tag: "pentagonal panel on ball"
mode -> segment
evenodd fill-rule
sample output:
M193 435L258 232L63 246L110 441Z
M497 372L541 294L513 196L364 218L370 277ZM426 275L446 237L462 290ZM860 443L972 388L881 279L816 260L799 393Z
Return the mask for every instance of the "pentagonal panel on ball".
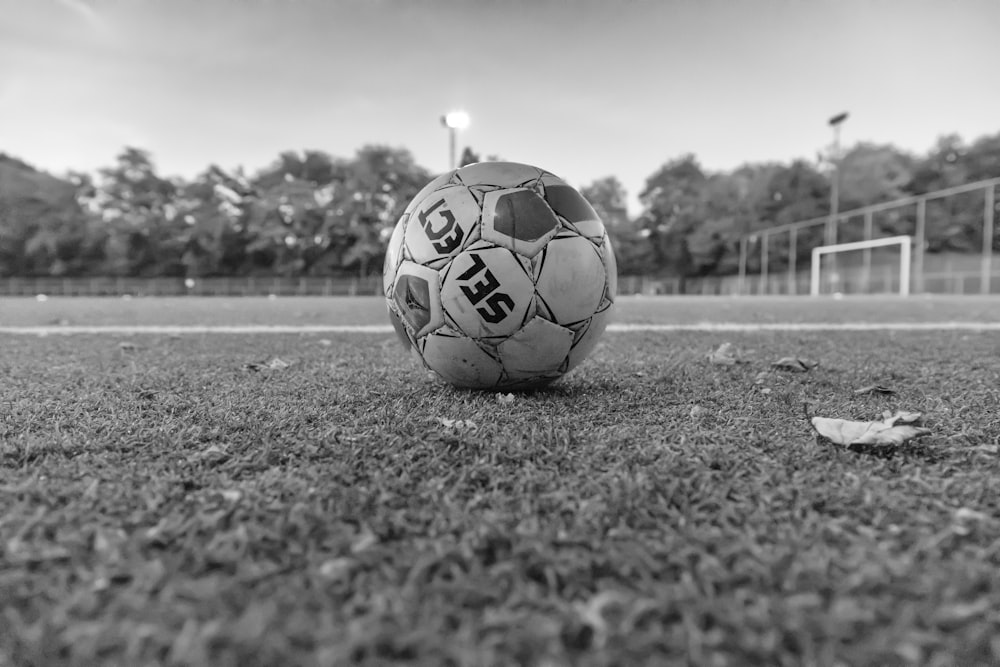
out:
M388 297L391 293L392 287L400 261L402 260L402 247L404 231L407 216L404 214L394 228L388 243L383 268L383 294Z
M409 261L404 261L398 269L391 297L398 311L414 338L419 338L441 327L444 321L439 292L440 284L438 273L434 270Z
M554 176L546 176L541 180L544 187L544 199L553 210L573 226L582 236L598 239L605 233L605 227L598 214L591 205L576 189Z
M432 334L426 337L421 355L425 365L455 386L466 388L484 389L494 387L501 377L502 370L499 363L488 354L471 339L464 336L454 336L438 334Z
M479 338L509 335L519 328L535 297L531 279L515 256L504 248L490 247L463 251L453 259L442 283L440 299L443 308L463 333L474 338Z
M405 244L415 262L425 264L454 255L466 245L475 226L479 220L480 210L479 205L466 187L459 185L447 186L433 192L417 205L410 214L405 233Z
M574 340L575 335L573 331L539 317L534 317L522 328L499 345L498 350L509 380L522 380L556 373L566 360Z
M605 293L606 275L604 263L594 244L586 238L579 236L569 236L554 239L548 244L536 284L536 291L559 324L569 324L583 320L593 315L601 303Z
M536 167L520 163L496 161L497 162L482 162L468 165L459 169L456 173L457 178L466 185L485 185L503 187L514 187L537 181L544 172Z
M509 249L527 258L534 257L559 230L559 221L551 209L536 191L524 188L486 192L483 205L482 229L481 234L483 239Z

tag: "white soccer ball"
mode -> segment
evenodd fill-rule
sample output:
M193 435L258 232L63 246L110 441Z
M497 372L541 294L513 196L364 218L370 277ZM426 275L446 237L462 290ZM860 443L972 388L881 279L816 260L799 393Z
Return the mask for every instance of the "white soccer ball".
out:
M508 162L483 162L453 170L434 179L414 197L395 226L385 256L383 286L390 318L403 343L412 349L426 367L454 386L479 389L525 389L543 386L573 369L593 350L611 318L618 279L614 254L602 221L583 196L557 176L533 166Z

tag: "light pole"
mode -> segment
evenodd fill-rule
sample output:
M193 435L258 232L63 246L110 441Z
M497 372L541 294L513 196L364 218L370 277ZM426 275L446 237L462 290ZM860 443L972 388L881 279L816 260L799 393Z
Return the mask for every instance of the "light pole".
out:
M848 117L848 112L843 112L830 118L828 122L833 129L833 142L831 150L831 160L833 167L833 172L831 186L830 217L827 227L826 244L835 244L837 235L837 218L839 210L840 170L840 126Z
M468 127L470 120L469 114L462 110L454 110L444 114L441 118L441 122L444 127L448 128L449 134L449 141L450 169L455 169L457 165L456 152L456 139L457 131Z

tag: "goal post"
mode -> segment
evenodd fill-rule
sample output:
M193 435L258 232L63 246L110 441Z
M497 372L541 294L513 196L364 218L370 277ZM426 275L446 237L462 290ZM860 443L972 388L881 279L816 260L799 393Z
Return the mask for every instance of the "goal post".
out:
M812 249L810 281L810 296L820 296L821 286L820 276L821 260L824 255L896 245L900 246L900 270L899 279L900 283L899 295L908 297L910 289L911 253L913 236L908 235L897 236L815 247Z

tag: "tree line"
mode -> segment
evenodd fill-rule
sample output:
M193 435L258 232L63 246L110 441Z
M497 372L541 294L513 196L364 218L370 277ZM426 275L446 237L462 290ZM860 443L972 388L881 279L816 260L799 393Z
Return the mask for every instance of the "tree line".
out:
M92 173L74 172L59 177L39 170L22 160L0 153L0 277L84 276L164 277L373 275L380 271L389 232L410 199L433 175L405 149L368 144L350 158L335 157L321 151L284 152L271 164L253 175L212 165L190 180L159 175L149 151L127 146L110 166ZM611 234L621 274L681 276L729 275L737 271L740 238L751 232L829 214L832 170L820 160L750 164L728 171L707 171L690 153L668 161L648 177L640 194L641 212L630 217L625 189L615 176L606 176L580 188L602 216ZM890 145L859 143L839 156L841 211L975 181L1000 176L1000 133L967 143L957 135L943 136L925 155L913 155ZM982 195L977 198L954 198L927 212L927 251L971 251L981 249ZM876 234L913 232L898 229L911 223L896 214L878 219ZM466 147L461 164L479 161L477 153ZM999 236L992 243L1000 251Z

